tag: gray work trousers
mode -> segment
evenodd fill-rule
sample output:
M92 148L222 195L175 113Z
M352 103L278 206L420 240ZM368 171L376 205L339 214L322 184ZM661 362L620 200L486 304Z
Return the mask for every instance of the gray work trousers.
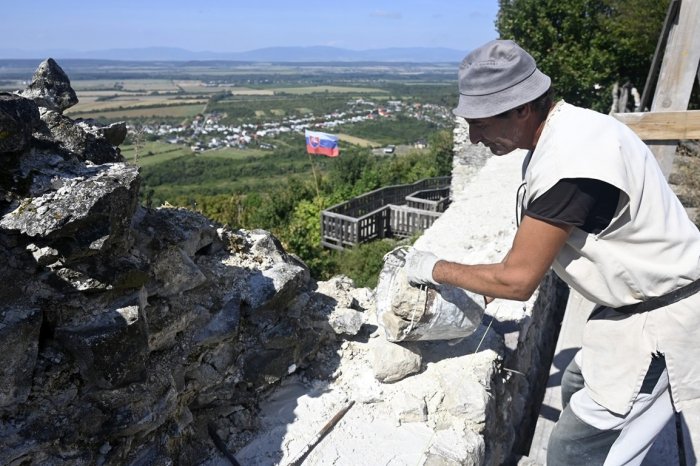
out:
M562 380L562 401L564 409L550 436L547 454L547 466L595 466L640 465L656 437L674 414L665 362L662 355L654 356L639 394L635 400L631 411L625 416L618 415L604 408L592 400L584 388L584 381L580 368L580 351L564 372Z

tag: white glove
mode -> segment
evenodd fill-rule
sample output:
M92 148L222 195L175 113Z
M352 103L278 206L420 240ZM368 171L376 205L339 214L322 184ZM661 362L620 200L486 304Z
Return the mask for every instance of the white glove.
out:
M405 263L403 268L407 276L409 283L416 285L427 285L425 284L439 285L433 278L433 269L439 258L432 253L418 250L413 248L405 255Z

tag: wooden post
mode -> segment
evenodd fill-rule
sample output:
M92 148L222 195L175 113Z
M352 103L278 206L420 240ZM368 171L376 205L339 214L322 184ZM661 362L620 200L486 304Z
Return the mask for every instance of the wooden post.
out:
M660 111L670 111L687 110L690 97L700 61L700 0L682 0L676 24L672 28L665 52L651 108L651 112ZM648 145L657 159L665 176L668 178L673 166L673 161L678 141L656 141Z
M664 140L677 140L700 139L700 110L692 111L646 112L622 113L614 113L613 116L624 123L637 133L642 140L658 142Z

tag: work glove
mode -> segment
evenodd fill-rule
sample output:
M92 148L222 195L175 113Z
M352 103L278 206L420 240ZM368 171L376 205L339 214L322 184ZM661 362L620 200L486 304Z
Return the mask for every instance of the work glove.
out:
M411 248L405 257L404 270L410 283L414 285L439 285L433 278L433 269L439 258L432 253Z

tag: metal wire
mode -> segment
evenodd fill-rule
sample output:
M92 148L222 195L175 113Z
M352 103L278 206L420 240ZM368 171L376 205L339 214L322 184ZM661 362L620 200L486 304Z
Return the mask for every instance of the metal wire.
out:
M482 336L482 337L474 352L475 355L479 350L487 334L490 329L492 324L495 319L498 312L500 308L500 304L496 309L493 315L492 315L488 325Z

